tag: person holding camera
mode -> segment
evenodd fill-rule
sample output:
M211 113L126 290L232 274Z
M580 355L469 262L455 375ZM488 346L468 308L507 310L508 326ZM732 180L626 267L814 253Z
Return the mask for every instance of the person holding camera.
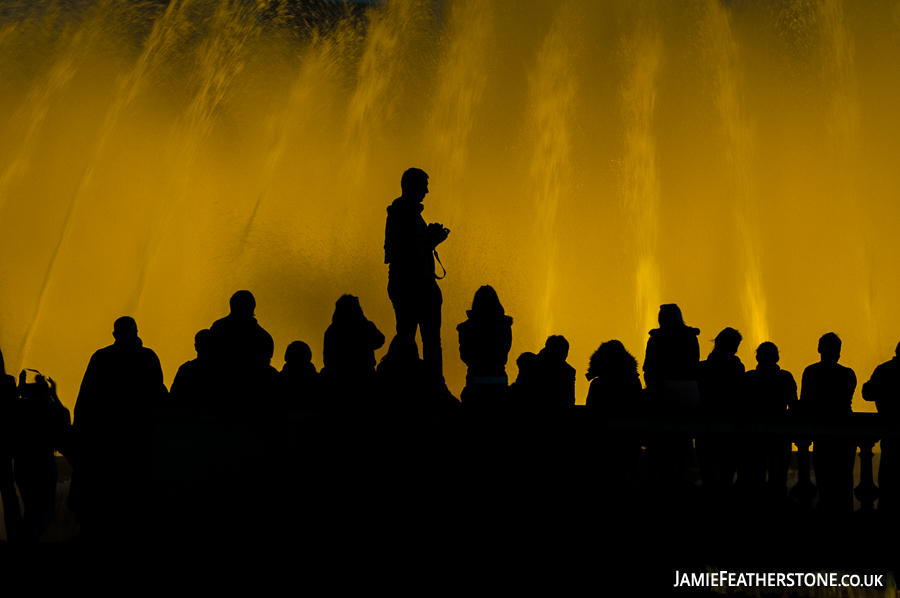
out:
M437 282L439 278L435 273L436 247L448 237L450 230L437 223L426 224L422 214L424 208L423 201L428 192L428 174L417 168L409 168L401 177L401 196L388 206L385 236L385 263L389 265L388 282L388 294L396 314L396 335L414 341L417 328L421 331L423 360L435 390L439 392L447 391L442 368L442 353L440 336L442 295Z
M24 508L23 526L21 530L21 541L36 545L54 517L55 511L58 474L55 451L68 454L70 430L70 412L60 401L57 394L57 386L52 378L46 378L35 370L22 370L19 377L18 390L20 397L15 403L16 430L14 451L15 477Z

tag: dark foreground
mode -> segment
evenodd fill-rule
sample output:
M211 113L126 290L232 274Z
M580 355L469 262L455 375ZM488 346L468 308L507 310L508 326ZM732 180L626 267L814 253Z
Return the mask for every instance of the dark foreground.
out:
M622 456L606 421L582 408L556 414L476 414L454 407L411 416L294 413L276 420L261 413L175 412L156 414L151 493L135 500L133 520L123 523L124 535L113 542L80 538L23 549L0 546L5 563L39 569L62 582L71 577L107 579L124 572L155 583L176 577L209 588L224 588L241 581L264 586L277 580L296 589L367 587L431 594L447 591L510 592L542 586L557 596L570 588L613 595L712 595L712 588L673 588L676 572L851 572L875 575L897 570L897 526L875 510L836 520L787 498L776 504L710 501L697 485L659 486L643 477L620 476ZM751 595L846 595L819 588L750 588ZM859 587L854 595L892 595ZM729 594L745 595L745 588L731 588Z

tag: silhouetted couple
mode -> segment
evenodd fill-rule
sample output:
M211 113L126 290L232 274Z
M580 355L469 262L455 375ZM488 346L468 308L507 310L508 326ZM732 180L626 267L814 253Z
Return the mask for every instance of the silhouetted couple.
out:
M729 327L724 329L715 337L713 349L706 360L700 363L699 386L701 398L699 413L708 421L732 423L785 423L789 408L797 408L797 386L792 374L778 367L779 355L776 345L770 342L761 343L756 352L757 367L747 372L737 353L743 337L737 330ZM704 489L711 497L726 501L731 499L735 473L741 496L751 504L760 504L767 494L772 504L784 500L791 452L791 440L782 438L749 436L733 437L727 434L708 434L697 437L697 449Z

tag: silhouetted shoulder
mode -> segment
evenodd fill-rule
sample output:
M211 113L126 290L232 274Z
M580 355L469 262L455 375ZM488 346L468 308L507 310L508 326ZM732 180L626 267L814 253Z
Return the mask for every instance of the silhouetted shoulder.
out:
M473 296L472 308L466 312L468 319L457 326L460 357L467 367L466 386L461 395L462 402L479 404L484 407L502 409L507 405L510 398L507 375L505 370L512 341L512 327L513 319L507 315L496 291L491 285L482 285Z
M744 377L745 398L741 413L749 417L770 421L783 416L788 409L793 410L798 400L798 386L791 372L781 369L776 363L766 366L758 365L756 369L747 371Z
M685 326L662 328L656 328L649 331L650 337L663 338L667 336L684 337L697 337L700 333L700 329L684 325Z
M852 400L857 384L857 377L852 369L836 363L816 362L805 369L802 377L800 402L803 407L804 413L814 416L833 417L852 412Z
M469 319L457 325L461 360L469 366L484 360L487 355L495 355L502 361L501 366L505 366L512 341L512 331L513 317L502 315L490 317L480 317L468 311Z
M862 387L862 396L867 401L875 402L878 413L895 417L900 411L900 358L896 357L891 360L877 366L871 377Z
M595 408L602 408L612 417L620 416L634 410L642 388L638 371L637 361L617 339L601 343L590 359L586 378L591 381L585 404Z
M391 265L391 272L404 274L409 273L416 275L427 272L430 265L433 279L433 265L430 261L430 252L426 244L427 226L421 215L424 209L423 204L400 196L387 209L387 218L385 232L385 263Z
M367 322L368 328L368 339L372 350L380 349L384 344L386 339L383 333L379 330L374 322L370 321Z
M648 341L643 367L645 374L645 381L648 386L659 380L697 380L700 357L700 353L698 337L700 330L686 325L679 325L654 329L649 332L650 337Z

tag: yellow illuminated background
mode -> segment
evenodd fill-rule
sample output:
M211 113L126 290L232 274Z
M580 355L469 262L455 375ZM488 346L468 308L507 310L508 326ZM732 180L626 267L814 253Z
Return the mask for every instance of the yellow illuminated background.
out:
M357 294L366 314L390 339L394 325L383 261L385 208L399 193L400 174L415 165L431 175L424 217L453 231L439 252L450 274L442 281L444 362L449 386L457 397L465 382L455 331L480 284L493 284L514 324L509 374L514 379L517 354L540 349L549 333L569 338L579 403L585 400L587 359L602 341L618 338L640 361L660 303L679 303L688 324L699 328L704 358L721 328L732 325L745 335L739 356L752 369L756 345L771 339L798 381L804 367L818 360L816 339L832 330L843 338L842 363L856 370L861 385L900 341L900 109L900 3L874 0L690 1L398 0L318 14L306 3L200 1L142 2L4 2L0 16L0 341L9 372L34 367L58 380L62 401L71 408L91 353L112 342L112 323L122 314L136 317L143 342L160 356L168 384L181 363L194 357L192 335L226 313L232 292L249 288L257 298L257 317L275 338L277 368L289 341L306 340L321 368L323 335L340 294ZM853 408L873 411L857 391Z

